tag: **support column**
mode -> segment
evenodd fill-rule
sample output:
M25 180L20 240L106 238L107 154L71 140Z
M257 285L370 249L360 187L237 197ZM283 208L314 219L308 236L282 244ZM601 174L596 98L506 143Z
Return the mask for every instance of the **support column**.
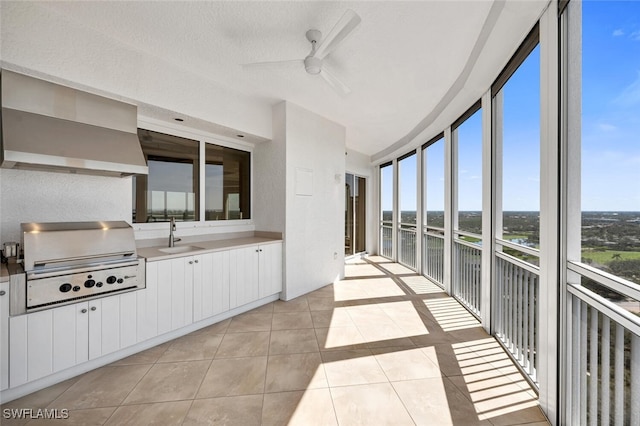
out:
M540 220L540 266L539 299L539 326L537 335L539 340L539 354L538 377L540 389L539 402L552 424L558 424L559 325L560 321L559 307L560 283L559 247L560 227L560 189L558 108L559 102L558 77L559 73L558 54L558 32L557 1L553 0L540 19L540 48L541 126L540 185L541 189Z
M399 191L400 185L399 178L398 163L397 159L393 159L392 164L393 179L392 192L393 201L392 218L392 259L394 262L398 262L398 233L400 217L399 206Z
M483 186L482 197L482 243L481 266L481 285L480 304L481 320L483 328L489 333L491 333L491 307L493 267L493 252L494 232L493 221L495 209L493 196L494 191L492 174L493 176L492 123L491 92L489 89L481 98L482 106L482 182Z
M416 150L416 219L416 272L422 275L422 251L424 250L422 233L424 216L423 193L423 184L424 180L423 177L424 163L423 165L422 150L420 146Z
M444 272L443 283L444 289L448 294L452 294L453 288L453 231L457 226L457 143L452 137L451 127L447 127L444 132L445 150L445 195L444 218Z

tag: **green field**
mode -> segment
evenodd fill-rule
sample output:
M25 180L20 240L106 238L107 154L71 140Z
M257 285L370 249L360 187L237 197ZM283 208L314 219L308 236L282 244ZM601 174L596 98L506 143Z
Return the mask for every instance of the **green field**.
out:
M609 263L613 260L636 260L640 259L640 251L620 251L614 250L596 251L587 249L582 251L582 257L585 259L589 259L596 263L601 265L605 265ZM619 258L615 256L619 254Z

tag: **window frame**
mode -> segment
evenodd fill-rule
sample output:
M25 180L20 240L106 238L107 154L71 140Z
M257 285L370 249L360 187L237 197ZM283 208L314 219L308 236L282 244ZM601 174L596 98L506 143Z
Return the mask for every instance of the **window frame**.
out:
M251 231L254 227L254 173L255 169L254 146L251 142L239 141L220 135L181 125L171 123L147 117L138 117L138 128L198 141L199 145L199 168L198 191L199 221L177 222L177 227L196 229L208 228L213 232L234 232ZM207 144L244 151L250 153L250 218L246 219L214 220L204 220L205 214L205 180L206 174L205 167L206 163L205 150ZM166 231L168 222L155 222L151 223L133 222L133 216L130 220L133 227L136 231ZM133 188L131 183L128 188Z

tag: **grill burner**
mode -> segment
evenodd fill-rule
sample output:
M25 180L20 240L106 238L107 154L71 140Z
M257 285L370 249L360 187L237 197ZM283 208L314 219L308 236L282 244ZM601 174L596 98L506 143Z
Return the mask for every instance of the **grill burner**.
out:
M15 315L100 297L118 292L129 291L145 287L144 260L137 258L133 229L125 222L77 222L73 223L34 223L22 224L24 256L23 268L16 265L10 268L11 294L11 315Z

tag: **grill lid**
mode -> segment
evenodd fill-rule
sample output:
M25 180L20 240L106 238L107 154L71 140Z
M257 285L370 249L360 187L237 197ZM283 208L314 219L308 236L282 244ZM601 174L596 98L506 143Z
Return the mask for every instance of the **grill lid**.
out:
M62 267L70 268L95 263L135 259L137 255L133 229L126 221L102 221L98 222L67 222L45 223L22 223L22 245L24 252L24 268L27 272L39 269Z

